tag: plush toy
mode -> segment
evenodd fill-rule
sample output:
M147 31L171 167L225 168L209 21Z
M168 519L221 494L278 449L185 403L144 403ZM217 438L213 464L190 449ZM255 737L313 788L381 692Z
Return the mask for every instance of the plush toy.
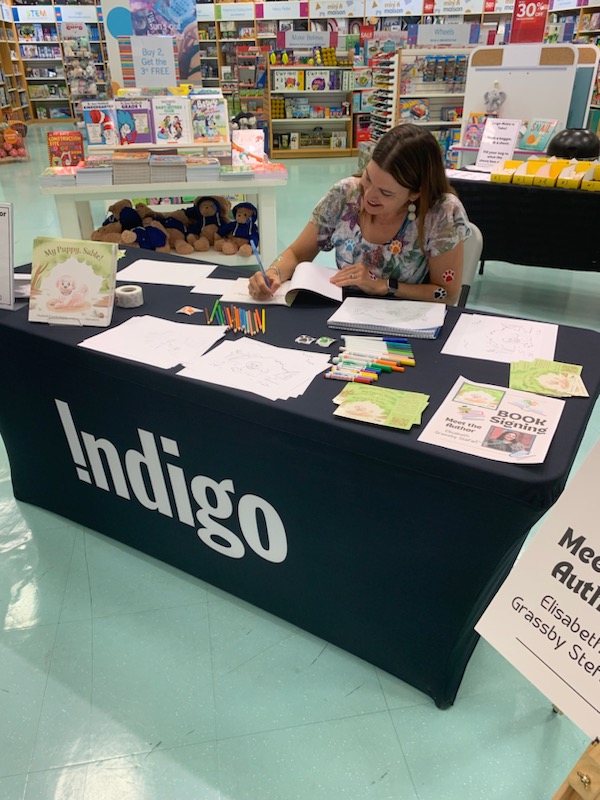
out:
M227 255L238 254L242 256L251 256L253 252L250 242L258 246L259 238L257 223L257 208L249 202L243 202L236 205L232 211L235 220L221 225L217 232L215 239L215 249Z
M215 242L215 237L219 228L230 220L231 205L225 197L198 196L194 201L193 207L185 210L188 218L187 233L187 242L191 244L196 252L206 252Z
M166 230L158 220L148 219L147 224L136 227L130 230L125 230L121 235L121 243L125 245L165 253L170 253L171 249Z
M109 207L109 216L106 218L101 227L92 233L90 239L96 241L105 241L117 243L121 243L121 235L123 231L143 226L143 221L140 215L132 206L131 201L125 199L118 201Z
M496 114L499 110L505 101L507 96L505 92L499 90L496 84L493 89L484 93L483 99L485 104L486 112L490 114Z
M156 212L149 208L146 204L138 203L135 208L146 224L146 220L153 219L161 223L165 229L167 234L170 247L181 255L188 255L194 252L192 244L186 241L187 229L189 218L185 210L174 210L168 213L164 213Z

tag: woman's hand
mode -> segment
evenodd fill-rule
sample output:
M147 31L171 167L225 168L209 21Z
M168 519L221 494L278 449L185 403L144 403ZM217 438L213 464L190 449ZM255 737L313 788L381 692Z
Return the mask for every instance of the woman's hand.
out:
M259 271L253 274L249 281L248 289L250 296L257 300L266 301L270 300L281 284L279 277L275 269L269 268L266 271L270 285L270 289L265 282L263 274Z
M344 267L336 272L330 279L331 283L343 288L352 286L356 287L366 294L383 296L387 294L388 288L386 279L382 278L373 278L365 265L361 263L358 263L353 265Z

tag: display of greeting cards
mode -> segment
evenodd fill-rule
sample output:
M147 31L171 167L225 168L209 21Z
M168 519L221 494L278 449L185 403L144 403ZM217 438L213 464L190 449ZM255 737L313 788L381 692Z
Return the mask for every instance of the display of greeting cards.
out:
M118 146L119 142L119 138L117 130L117 117L115 103L111 100L82 101L83 120L89 146L99 145Z
M194 144L192 122L189 97L160 96L152 98L152 116L156 143L183 146Z
M517 148L522 150L541 151L545 151L550 140L557 131L558 124L558 120L540 119L533 119L528 125L520 139Z
M67 130L47 132L47 143L50 166L75 166L84 159L84 148L82 135L79 131Z
M222 94L208 93L202 92L190 95L193 143L198 144L227 144L229 140L229 125L227 104Z
M150 144L155 141L152 123L152 110L151 101L147 98L116 98L115 103L117 118L117 127L120 145L139 144Z
M114 302L117 256L118 246L112 243L45 237L37 237L34 241L31 272L31 288L28 317L30 322L46 322L56 324L105 327L110 323Z

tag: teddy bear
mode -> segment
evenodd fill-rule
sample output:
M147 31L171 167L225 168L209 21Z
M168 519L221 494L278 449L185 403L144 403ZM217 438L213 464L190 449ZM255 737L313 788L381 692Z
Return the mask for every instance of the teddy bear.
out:
M231 203L224 197L216 196L199 196L194 201L194 206L186 211L189 221L187 227L187 240L196 252L206 252L215 242L215 237L219 228L230 220Z
M184 210L175 210L171 213L167 214L156 212L151 209L144 203L137 203L135 208L142 218L145 224L147 219L152 219L161 223L166 231L170 248L174 250L181 255L188 255L194 252L192 244L186 241L186 237L187 231L186 227L188 218Z
M124 245L150 250L163 253L170 253L171 249L168 238L167 231L158 220L146 218L143 224L132 229L122 231L120 243Z
M227 255L238 254L242 256L251 256L253 252L250 242L258 246L259 238L257 223L257 208L249 202L241 202L234 207L232 211L235 220L221 225L217 232L215 239L215 249Z
M104 221L101 227L94 231L89 238L94 241L105 241L117 243L121 243L121 235L123 231L143 226L143 220L137 210L133 208L131 201L123 199L109 206L109 215Z

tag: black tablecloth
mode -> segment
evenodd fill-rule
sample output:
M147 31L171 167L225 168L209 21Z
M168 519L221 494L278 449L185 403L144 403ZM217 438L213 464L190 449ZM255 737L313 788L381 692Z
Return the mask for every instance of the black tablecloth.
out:
M510 567L528 530L561 494L600 386L599 334L572 328L560 328L555 358L584 364L584 376L591 398L569 399L545 463L531 466L497 463L417 442L419 428L409 432L389 430L334 417L332 399L344 384L316 378L302 397L282 402L177 377L174 373L118 359L75 346L96 331L28 323L25 311L0 313L0 350L8 377L0 397L0 428L9 453L15 495L122 541L242 597L366 659L431 695L440 708L452 703L476 639L472 626ZM425 424L460 374L468 379L507 385L508 365L440 355L440 348L462 311L450 309L439 340L414 340L417 367L383 379L387 386L428 393L432 398L423 420ZM325 325L333 306L299 298L292 308L274 307L268 309L266 342L322 352L316 345L302 347L293 341L299 334L334 335ZM193 325L204 323L203 314L185 318L174 312L185 304L202 305L209 303L179 287L144 285L145 306L133 310L114 308L113 325L145 313ZM67 408L72 427L70 438L59 420L55 400ZM141 463L141 447L163 477L158 483ZM224 266L215 274L232 275Z
M600 247L598 237L598 221L600 217L600 193L556 188L507 184L451 178L451 183L465 207L469 217L482 231L484 243L482 260L496 260L525 265L556 267L574 270L600 271Z

